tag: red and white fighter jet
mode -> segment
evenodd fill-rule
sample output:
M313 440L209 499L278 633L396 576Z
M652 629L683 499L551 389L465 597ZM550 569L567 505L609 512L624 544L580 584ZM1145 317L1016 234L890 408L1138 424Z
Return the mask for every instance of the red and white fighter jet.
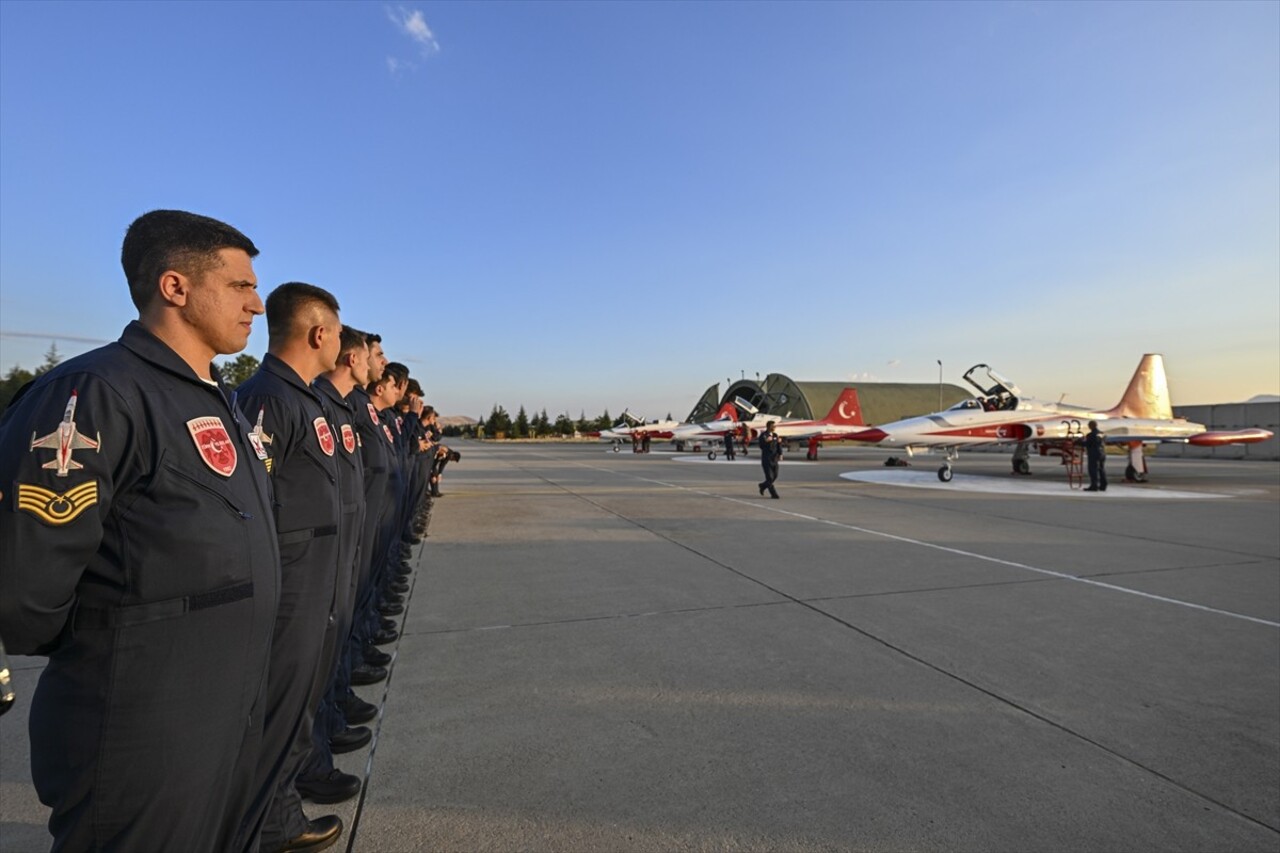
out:
M1105 411L1026 398L1018 387L985 364L975 365L962 377L979 391L979 396L958 403L943 411L888 423L850 435L847 439L905 451L910 456L937 451L947 455L937 477L945 483L952 479L951 467L961 448L1006 444L1019 445L1013 460L1014 473L1030 473L1027 456L1031 448L1037 448L1041 455L1074 455L1091 419L1097 422L1108 443L1130 445L1168 442L1207 446L1262 442L1274 437L1271 431L1255 428L1227 431L1209 431L1205 426L1173 416L1162 355L1145 354L1119 403ZM984 389L972 375L982 369L993 384Z

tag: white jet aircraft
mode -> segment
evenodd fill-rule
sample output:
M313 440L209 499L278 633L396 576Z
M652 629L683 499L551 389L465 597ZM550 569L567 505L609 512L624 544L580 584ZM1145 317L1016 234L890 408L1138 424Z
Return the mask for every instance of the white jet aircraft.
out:
M1013 459L1014 473L1029 474L1027 454L1033 446L1043 455L1056 455L1078 459L1080 445L1091 419L1097 422L1108 443L1130 445L1168 442L1207 446L1261 442L1274 437L1269 430L1253 428L1230 431L1210 431L1203 425L1174 417L1161 354L1145 354L1119 403L1109 409L1099 410L1026 398L1018 387L985 364L975 365L962 377L979 391L979 396L958 403L944 411L889 423L853 434L848 439L906 451L909 456L937 451L947 456L937 475L943 483L952 480L951 466L961 448L1006 444L1019 445ZM972 376L981 369L994 384L985 389Z

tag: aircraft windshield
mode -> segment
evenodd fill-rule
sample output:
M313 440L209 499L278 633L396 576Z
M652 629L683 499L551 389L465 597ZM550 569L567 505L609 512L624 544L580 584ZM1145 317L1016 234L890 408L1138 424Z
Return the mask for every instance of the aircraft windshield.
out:
M980 403L975 399L967 399L959 402L950 407L948 411L968 410L981 409L982 407Z

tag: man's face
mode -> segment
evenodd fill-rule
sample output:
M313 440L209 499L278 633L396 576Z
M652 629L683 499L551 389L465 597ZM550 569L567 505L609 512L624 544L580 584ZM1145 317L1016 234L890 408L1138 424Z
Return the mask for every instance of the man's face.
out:
M359 386L365 386L372 380L370 374L370 348L366 345L357 348L350 353L351 359L351 372L354 379Z
M370 345L368 362L370 375L369 382L377 382L382 379L388 360L385 355L382 346L380 342L376 342Z
M379 396L380 409L395 406L403 395L407 385L407 381L402 384L396 384L393 379L388 379L381 384L382 392Z
M249 255L241 249L221 249L216 253L220 262L202 274L191 279L188 297L181 309L182 318L192 329L200 340L217 354L234 354L244 349L250 335L253 317L265 313L264 305L257 291L257 281Z

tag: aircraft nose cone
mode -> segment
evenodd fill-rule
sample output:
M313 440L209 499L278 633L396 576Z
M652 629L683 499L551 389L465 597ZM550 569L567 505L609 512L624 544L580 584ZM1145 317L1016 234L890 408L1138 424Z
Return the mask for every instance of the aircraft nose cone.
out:
M848 438L851 440L872 443L877 443L888 437L889 434L878 428L873 428L855 433Z

